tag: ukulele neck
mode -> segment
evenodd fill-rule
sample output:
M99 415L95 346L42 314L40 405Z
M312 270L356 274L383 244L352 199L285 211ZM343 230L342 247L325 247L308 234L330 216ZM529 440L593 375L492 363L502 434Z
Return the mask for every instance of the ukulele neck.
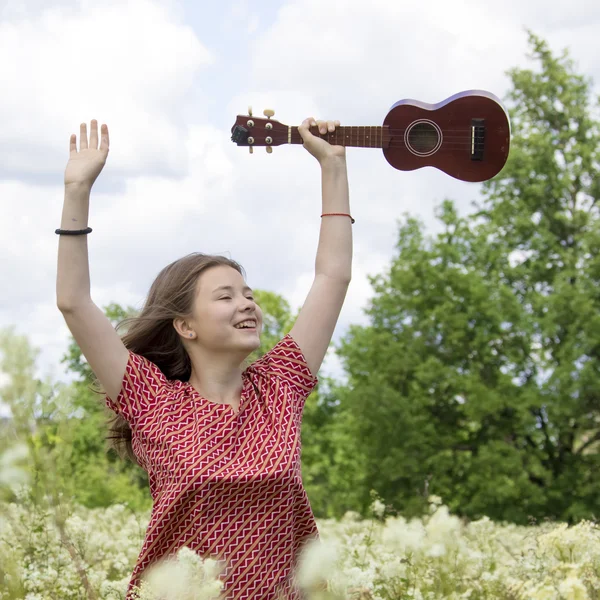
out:
M339 145L347 147L380 148L388 148L390 140L389 126L338 126L333 133L320 134L317 127L311 127L310 132L314 135L321 138L333 145ZM299 132L298 127L289 126L288 131L288 143L295 144L303 144L303 140Z

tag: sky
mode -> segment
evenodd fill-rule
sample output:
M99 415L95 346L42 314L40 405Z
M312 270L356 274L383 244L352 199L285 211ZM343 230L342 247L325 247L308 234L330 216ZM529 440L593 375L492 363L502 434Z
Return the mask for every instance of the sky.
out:
M435 104L462 90L485 89L505 100L510 86L507 69L530 66L526 28L545 39L556 55L568 48L579 72L593 80L596 92L600 81L600 3L595 0L556 2L551 11L546 0L469 0L413 2L402 0L277 0L214 2L189 0L0 0L0 328L12 326L39 350L38 375L69 380L61 362L70 334L56 305L55 283L58 236L63 199L63 175L68 156L69 135L94 118L110 127L111 148L106 167L91 191L89 249L93 301L101 307L113 302L140 307L155 276L168 263L191 252L226 254L244 265L249 286L281 293L296 310L301 306L312 284L321 210L319 163L300 146L278 146L270 156L260 147L252 154L230 142L230 130L237 114L246 114L250 104L257 116L270 107L279 121L296 126L306 117L339 119L343 125L380 125L393 103L408 97ZM385 271L393 258L399 225L405 213L421 219L431 235L440 230L434 211L446 197L453 199L464 215L481 193L479 184L459 182L432 168L403 173L390 167L379 149L349 148L347 152L354 245L353 279L334 336L334 346L352 324L368 324L364 311L372 292L368 277ZM321 372L343 379L341 367L332 349Z

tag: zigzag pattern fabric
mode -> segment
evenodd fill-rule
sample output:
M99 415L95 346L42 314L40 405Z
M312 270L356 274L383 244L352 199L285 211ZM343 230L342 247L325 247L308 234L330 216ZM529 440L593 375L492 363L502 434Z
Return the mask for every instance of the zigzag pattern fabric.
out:
M106 405L127 420L132 430L132 447L140 463L148 472L153 508L143 544L131 578L127 595L130 600L133 584L139 585L145 570L157 561L173 555L184 545L204 556L222 560L226 566L221 576L226 600L262 599L299 599L300 595L293 582L293 575L303 543L319 537L313 513L302 483L300 464L300 429L305 400L318 382L309 369L298 345L288 333L271 351L245 369L239 411L226 404L218 404L205 399L187 382L167 380L155 364L131 351L121 391L116 401L106 398Z

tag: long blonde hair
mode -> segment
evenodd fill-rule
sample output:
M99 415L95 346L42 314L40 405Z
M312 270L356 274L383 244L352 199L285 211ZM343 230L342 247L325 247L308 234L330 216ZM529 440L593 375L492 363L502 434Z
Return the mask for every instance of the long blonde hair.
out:
M131 351L144 357L154 363L169 380L188 381L191 375L191 361L179 335L173 325L173 318L185 318L190 317L195 298L199 276L206 270L212 267L224 265L234 268L245 278L243 267L236 262L223 256L193 253L171 263L161 271L151 285L145 304L138 316L127 318L118 324L116 330L126 328L126 332L122 337L124 345ZM121 415L113 415L108 420L109 432L107 438L110 448L114 449L121 458L128 458L134 462L138 462L132 448L132 431L126 420Z

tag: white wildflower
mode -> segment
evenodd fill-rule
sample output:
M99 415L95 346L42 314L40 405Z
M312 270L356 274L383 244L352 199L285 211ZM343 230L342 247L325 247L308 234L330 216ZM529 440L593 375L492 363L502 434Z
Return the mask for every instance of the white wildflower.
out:
M218 598L223 588L223 582L215 580L220 569L217 562L211 559L204 560L191 550L184 547L177 554L176 560L169 558L153 565L149 570L140 587L139 600L210 600Z
M342 522L354 522L359 521L361 520L361 516L358 512L354 511L347 511L342 518Z
M435 543L451 539L455 539L460 533L462 525L458 518L450 515L447 507L441 506L430 518L425 527L428 539Z
M536 587L529 592L527 597L533 600L559 600L560 598L559 594L554 586L542 584L542 585Z
M372 503L370 507L372 514L379 518L381 518L384 516L386 508L385 504L379 499L375 499Z
M401 553L416 551L420 549L424 543L426 534L425 528L420 520L415 519L408 523L402 518L391 518L386 521L386 526L381 535L381 538L384 545Z
M337 544L332 541L327 541L311 540L304 548L300 558L298 571L296 575L299 586L306 591L316 589L331 577L335 569L339 553Z
M439 543L435 543L426 551L426 555L432 557L440 557L446 555L446 545Z
M571 575L559 584L559 590L561 595L561 599L568 600L588 600L589 596L584 584L574 575Z

